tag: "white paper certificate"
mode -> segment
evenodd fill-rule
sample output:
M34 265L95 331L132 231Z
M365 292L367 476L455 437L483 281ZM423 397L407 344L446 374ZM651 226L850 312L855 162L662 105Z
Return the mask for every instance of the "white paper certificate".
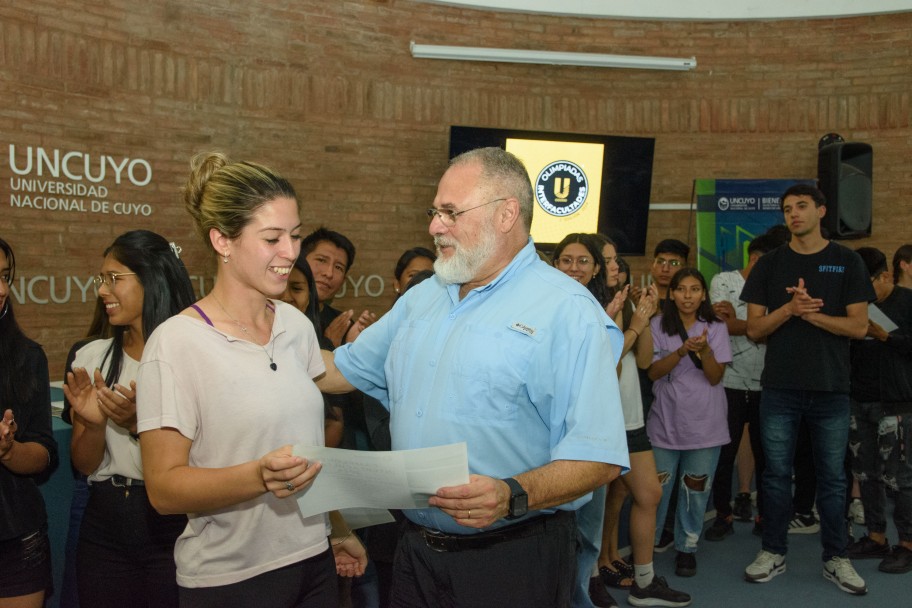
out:
M465 442L437 447L387 452L373 452L300 445L295 445L293 453L297 456L322 462L322 469L311 486L295 495L301 512L305 517L334 510L362 507L388 509L426 508L430 497L441 487L466 484L469 480L466 443Z

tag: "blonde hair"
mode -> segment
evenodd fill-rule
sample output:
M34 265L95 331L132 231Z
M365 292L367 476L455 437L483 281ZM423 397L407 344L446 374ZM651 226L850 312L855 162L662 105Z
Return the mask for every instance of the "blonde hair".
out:
M301 207L293 187L287 180L265 166L249 162L232 162L225 154L218 152L209 152L196 155L191 161L191 172L183 193L184 206L193 218L197 231L205 244L212 247L209 237L210 230L214 228L227 237L233 239L237 238L259 208L264 204L279 197L286 197L295 200L300 214Z

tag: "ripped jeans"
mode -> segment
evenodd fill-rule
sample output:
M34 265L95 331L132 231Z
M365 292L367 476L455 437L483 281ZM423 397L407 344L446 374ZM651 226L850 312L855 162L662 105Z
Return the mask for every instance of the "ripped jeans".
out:
M849 445L852 455L852 474L859 481L865 512L865 525L870 532L886 533L886 490L890 489L895 495L894 520L900 539L907 542L912 541L912 416L885 416L880 402L863 403L851 400L852 419L850 428Z
M719 458L721 446L690 450L673 450L653 446L655 461L662 489L662 498L657 511L656 543L663 527L673 486L672 479L679 485L679 492L674 527L675 547L678 552L695 553L700 535L702 531L706 509L710 495L713 477Z

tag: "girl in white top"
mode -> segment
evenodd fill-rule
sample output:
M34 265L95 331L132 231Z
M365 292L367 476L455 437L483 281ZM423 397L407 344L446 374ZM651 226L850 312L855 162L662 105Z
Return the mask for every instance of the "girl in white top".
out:
M90 496L81 525L77 549L77 586L81 605L97 607L158 607L178 605L173 558L174 543L188 522L184 516L161 516L152 508L145 493L140 449L136 432L135 379L147 338L158 325L195 301L190 279L177 254L178 248L153 232L140 230L124 233L106 251L100 274L94 279L114 336L89 343L77 352L64 391L72 406L73 432L70 452L74 466L89 477Z
M628 473L617 478L608 486L601 549L598 561L600 578L604 584L630 591L627 602L635 606L669 605L686 607L691 601L689 595L668 587L664 578L654 575L653 556L656 513L662 494L653 453L646 434L639 380L637 368L648 368L652 359L653 343L649 321L656 311L658 295L654 286L644 290L636 307L625 299L630 286L619 283L617 267L618 254L614 241L602 235L596 235L609 273L607 279L608 287L623 295L625 308L614 317L624 332L624 344L619 370L619 385L626 427L631 468ZM632 558L630 563L623 560L618 551L619 516L627 495L632 495L629 530Z
M183 199L205 243L219 258L216 285L208 295L155 331L144 354L138 377L138 421L146 482L152 504L162 513L187 513L191 522L174 549L181 606L200 606L276 608L337 605L337 575L360 575L367 561L363 548L338 516L301 517L294 496L312 484L321 465L292 455L292 443L323 445L323 404L313 379L325 373L312 324L295 308L272 298L281 298L300 247L300 205L291 184L262 165L231 161L219 153L196 156Z

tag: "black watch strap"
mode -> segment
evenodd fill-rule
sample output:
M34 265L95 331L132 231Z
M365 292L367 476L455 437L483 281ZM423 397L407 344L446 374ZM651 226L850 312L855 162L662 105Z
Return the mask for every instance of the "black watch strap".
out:
M502 479L510 488L511 494L509 505L509 512L505 519L516 519L525 516L528 511L528 496L525 490L517 480L511 477Z

